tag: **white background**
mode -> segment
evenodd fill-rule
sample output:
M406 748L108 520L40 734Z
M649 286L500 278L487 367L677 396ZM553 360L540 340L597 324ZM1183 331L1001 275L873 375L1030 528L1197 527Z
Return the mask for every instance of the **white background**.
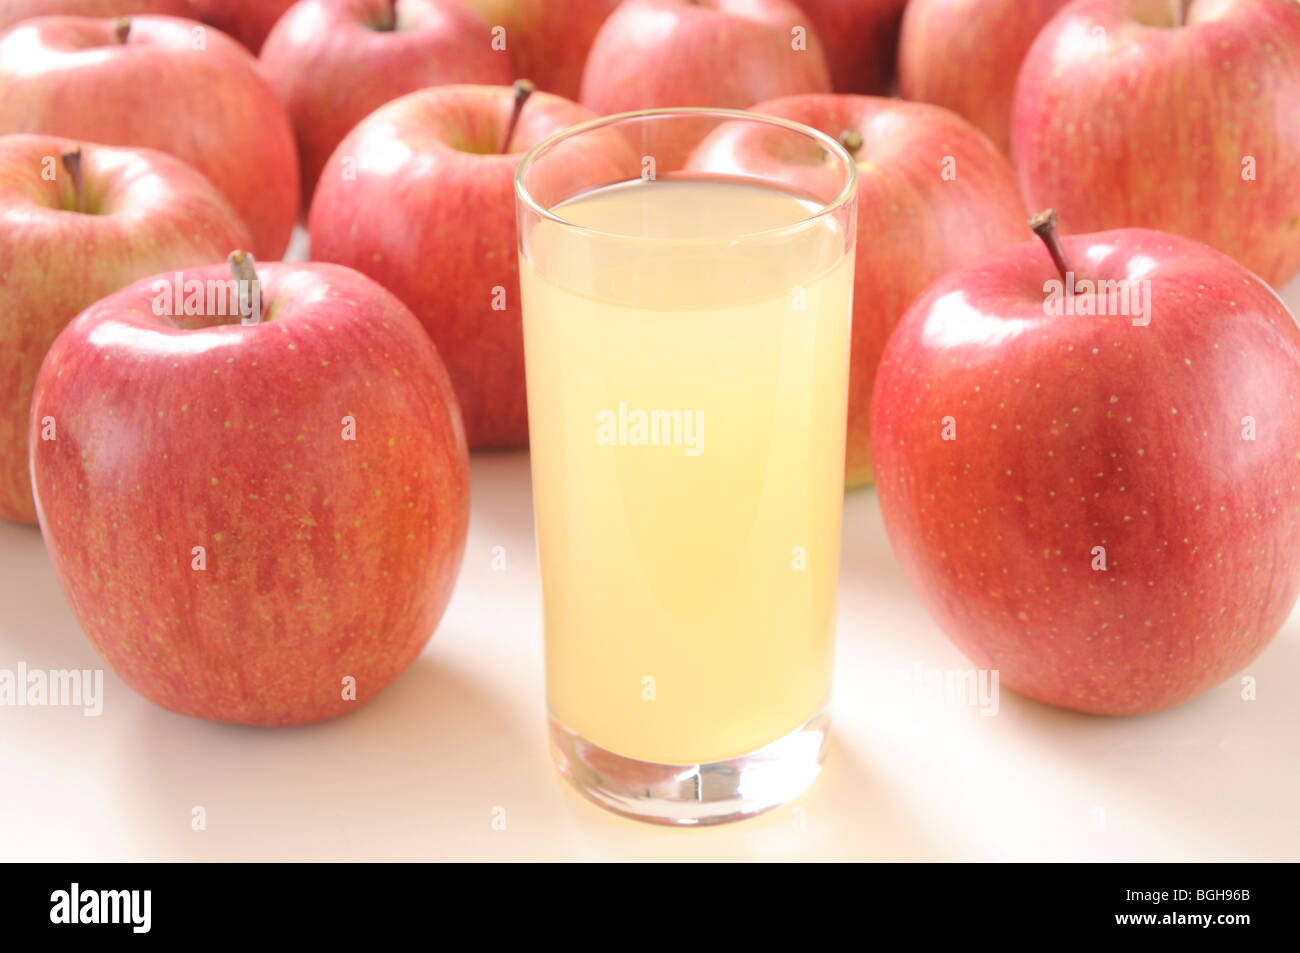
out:
M899 672L969 667L923 611L890 552L872 490L855 491L846 498L832 748L819 781L794 804L736 825L686 830L652 827L609 815L575 795L550 766L545 732L540 595L536 573L527 454L475 455L470 536L457 592L437 633L411 668L377 699L350 715L315 727L267 730L213 724L168 713L137 696L107 670L103 716L90 719L76 709L0 708L0 860L501 859L1300 859L1300 612L1245 673L1257 678L1257 701L1243 701L1237 677L1172 712L1135 718L1100 718L1045 707L1004 690L996 717L909 696L899 690ZM81 632L62 596L37 529L0 523L0 668L97 668L104 664ZM193 807L205 808L207 830L191 830ZM1300 314L1300 279L1283 296ZM495 546L505 549L506 570L491 569ZM504 831L491 823L504 808Z

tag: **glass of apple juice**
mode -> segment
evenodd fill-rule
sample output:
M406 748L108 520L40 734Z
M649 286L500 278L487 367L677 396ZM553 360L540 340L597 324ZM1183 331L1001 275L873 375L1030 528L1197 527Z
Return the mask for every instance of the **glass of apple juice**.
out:
M562 775L590 800L621 815L669 825L709 824L742 818L788 802L816 778L827 746L843 487L857 188L854 162L834 140L798 123L735 111L678 108L609 116L562 132L534 148L518 166L516 193L533 493L544 611L546 681L553 757Z

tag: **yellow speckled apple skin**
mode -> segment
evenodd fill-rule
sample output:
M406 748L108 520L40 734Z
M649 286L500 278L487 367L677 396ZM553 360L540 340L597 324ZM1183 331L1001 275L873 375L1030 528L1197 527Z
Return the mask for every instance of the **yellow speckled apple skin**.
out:
M31 395L43 357L61 330L86 307L123 286L164 269L203 265L222 260L232 248L245 247L252 240L246 227L218 190L196 170L168 154L146 149L110 147L40 135L17 134L0 137L0 519L35 524L36 514L29 478L27 433ZM75 213L73 182L58 158L62 152L79 147L86 212Z
M1027 53L1017 81L1012 118L1012 155L1026 200L1032 209L1055 208L1064 234L1129 227L1151 228L1186 235L1229 255L1279 289L1300 271L1300 3L1290 0L1218 0L1182 6L1171 0L1081 0L1066 7L1042 29Z
M300 724L338 716L375 696L411 663L430 637L448 602L463 554L468 522L468 460L463 428L447 372L417 320L393 296L351 269L326 264L260 265L263 321L245 326L235 318L173 318L154 314L160 286L148 278L90 307L54 342L33 396L31 465L40 522L61 584L89 638L127 684L166 709L203 718L255 725ZM182 280L226 279L227 267L186 271Z
M1279 298L1259 279L1223 254L1179 236L1138 228L1063 238L1064 254L1083 281L1149 282L1143 318L1088 306L1075 313L1045 313L1044 283L1060 276L1038 240L1002 250L938 279L905 313L884 351L874 395L872 439L878 500L895 554L935 620L977 667L1000 672L1001 684L1043 702L1092 714L1128 715L1155 712L1189 701L1248 666L1278 633L1300 594L1300 328Z

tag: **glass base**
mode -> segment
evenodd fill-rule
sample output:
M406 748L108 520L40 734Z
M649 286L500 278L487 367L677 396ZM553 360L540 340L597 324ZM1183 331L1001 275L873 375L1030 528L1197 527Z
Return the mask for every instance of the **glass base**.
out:
M829 711L825 708L790 734L755 751L732 759L707 764L661 764L624 757L592 743L565 727L552 715L549 720L553 760L561 774L584 796L603 808L623 816L651 823L686 826L725 823L756 815L792 800L809 787L818 774L827 749L829 734Z

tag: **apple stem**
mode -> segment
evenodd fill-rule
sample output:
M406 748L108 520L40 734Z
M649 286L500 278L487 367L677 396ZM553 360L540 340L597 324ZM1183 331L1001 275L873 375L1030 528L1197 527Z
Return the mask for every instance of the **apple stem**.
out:
M241 314L249 317L248 323L256 324L260 322L260 305L261 299L260 284L256 271L254 258L251 254L242 250L236 250L231 252L227 259L232 273L239 285L239 290Z
M85 211L84 183L81 161L83 156L80 145L60 152L60 158L64 168L71 178L74 192L74 211L81 213Z
M1063 281L1070 284L1069 291L1074 291L1069 277L1072 271L1058 233L1058 216L1054 209L1048 209L1032 217L1029 221L1030 227L1046 247Z
M512 112L499 150L501 154L507 153L525 104L535 90L535 84L523 78L515 80L512 87L514 100Z
M126 44L132 25L130 17L120 17L114 20L113 28L115 37L119 44Z
M857 130L851 129L847 129L841 132L838 140L840 144L851 156L856 154L862 147L863 141L861 134Z
M392 31L396 30L397 18L397 12L396 10L397 0L387 0L385 12L386 16L384 22L381 27L381 31Z
M1180 0L1179 19L1177 26L1185 26L1187 21L1191 6L1194 0Z

